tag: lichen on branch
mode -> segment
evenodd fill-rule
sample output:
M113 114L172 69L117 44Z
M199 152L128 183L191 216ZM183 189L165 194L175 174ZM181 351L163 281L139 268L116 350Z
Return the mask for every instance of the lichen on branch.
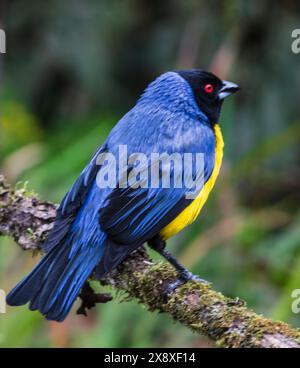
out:
M17 243L25 250L33 250L40 249L41 245L46 238L53 225L56 214L57 206L51 203L39 200L37 195L27 190L27 185L13 188L7 184L3 176L0 174L0 235L11 235Z
M165 312L174 320L184 325L197 333L205 335L214 341L218 346L227 347L300 348L300 335L299 331L282 322L271 321L255 313L246 307L245 303L239 299L231 299L214 290L209 286L195 281L191 281L180 287L166 300L164 291L167 285L177 277L176 272L169 264L162 262L153 262L143 248L134 253L128 258L101 283L127 293L127 300L136 299L143 304L152 312ZM39 250L53 225L56 213L57 205L48 202L40 201L37 196L23 188L13 188L5 182L4 177L0 175L0 235L10 235L23 250Z

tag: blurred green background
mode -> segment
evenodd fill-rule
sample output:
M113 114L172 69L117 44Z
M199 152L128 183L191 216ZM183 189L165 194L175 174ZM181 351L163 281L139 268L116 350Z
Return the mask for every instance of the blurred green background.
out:
M213 282L215 288L229 296L244 298L250 307L266 316L287 321L300 328L300 316L291 312L292 290L300 287L300 107L299 98L300 76L300 56L291 52L291 30L300 27L300 4L297 0L265 1L255 0L250 2L234 0L218 1L191 0L183 1L108 0L40 1L9 0L0 2L0 27L7 31L7 53L0 56L0 172L5 174L10 182L28 181L28 187L39 193L40 197L58 202L88 161L90 156L122 115L131 108L147 83L164 71L185 68L201 68L210 70L241 85L241 91L224 104L221 121L225 142L225 159L218 183L196 223L169 242L169 247L192 271ZM48 323L37 313L30 312L25 308L8 308L7 314L0 314L0 347L194 347L213 346L211 342L192 333L163 315L151 314L138 303L121 303L123 295L117 295L113 302L93 309L87 318L75 315L75 307L64 324ZM0 287L7 291L28 272L37 260L19 249L10 239L0 238Z

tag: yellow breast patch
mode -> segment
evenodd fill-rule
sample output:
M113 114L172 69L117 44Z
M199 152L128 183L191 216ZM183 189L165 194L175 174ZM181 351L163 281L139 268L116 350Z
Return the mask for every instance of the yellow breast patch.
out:
M209 179L205 184L199 194L190 205L183 210L178 216L161 231L160 234L165 240L171 237L180 231L188 225L195 221L198 216L208 197L215 183L219 173L221 167L223 155L223 151L224 143L222 135L221 130L218 124L214 124L214 131L216 139L215 154L215 165L211 175Z

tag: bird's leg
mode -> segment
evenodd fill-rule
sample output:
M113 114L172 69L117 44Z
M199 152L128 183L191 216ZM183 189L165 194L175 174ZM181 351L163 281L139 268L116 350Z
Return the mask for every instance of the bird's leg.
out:
M191 280L207 284L210 283L193 274L184 267L169 251L165 249L167 243L158 235L147 242L149 246L156 251L166 259L179 273L179 277L173 282L169 284L166 290L167 295L171 294L176 288Z

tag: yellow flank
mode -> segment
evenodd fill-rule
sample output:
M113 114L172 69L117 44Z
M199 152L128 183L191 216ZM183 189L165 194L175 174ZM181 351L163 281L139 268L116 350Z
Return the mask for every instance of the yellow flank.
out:
M223 155L223 150L224 144L222 135L221 130L218 124L214 124L214 130L216 139L215 156L215 165L212 173L209 179L205 184L199 194L190 205L183 210L176 218L163 229L160 233L163 239L167 239L179 232L188 225L195 221L198 216L208 197L215 183L219 173L221 167Z

